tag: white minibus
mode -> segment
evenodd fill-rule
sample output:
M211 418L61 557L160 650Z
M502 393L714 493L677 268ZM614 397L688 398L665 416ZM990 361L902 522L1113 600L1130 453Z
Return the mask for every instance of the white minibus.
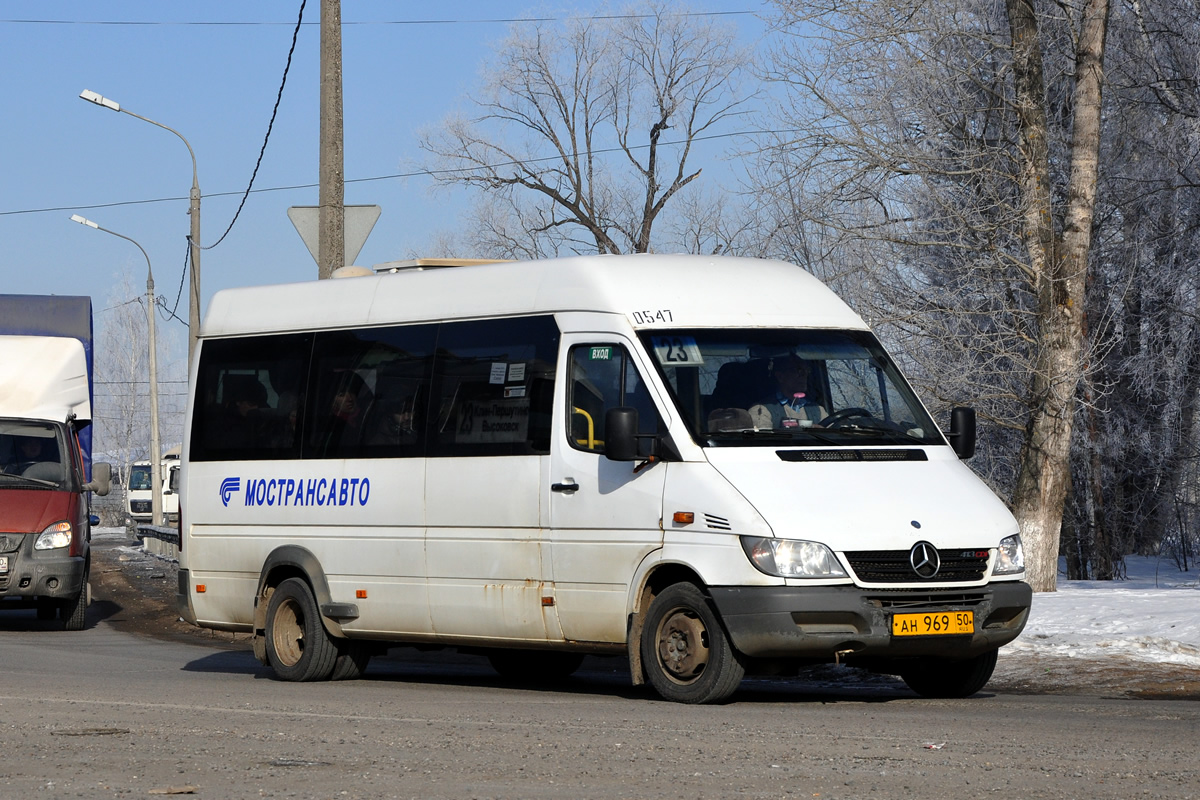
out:
M182 468L179 609L187 620L202 627L252 633L256 656L284 680L347 679L361 674L371 656L393 646L448 647L485 654L501 675L536 681L569 676L587 654L625 655L635 684L648 683L665 699L698 704L726 700L746 674L794 674L799 667L833 661L899 676L923 696L964 697L988 682L1000 647L1019 636L1031 605L1017 523L1002 502L961 462L975 450L974 414L955 408L948 436L939 429L866 324L816 278L792 264L752 259L650 254L582 257L437 268L393 268L361 277L219 291L207 310L192 373Z

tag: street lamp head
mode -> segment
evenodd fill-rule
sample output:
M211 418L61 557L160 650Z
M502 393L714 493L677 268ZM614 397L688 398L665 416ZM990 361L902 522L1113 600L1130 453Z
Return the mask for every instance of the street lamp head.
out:
M115 111L120 111L120 105L116 102L104 97L96 92L84 89L80 94L80 98Z
M96 223L77 214L70 216L70 220L93 228L99 229L99 225Z

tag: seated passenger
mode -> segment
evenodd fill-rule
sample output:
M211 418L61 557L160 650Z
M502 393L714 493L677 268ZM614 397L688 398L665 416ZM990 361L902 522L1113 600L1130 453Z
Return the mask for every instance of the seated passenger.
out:
M751 407L748 411L755 427L759 429L779 429L812 426L829 415L818 403L808 390L809 367L806 361L793 355L787 355L773 360L771 374L775 383L774 395Z
M257 421L259 410L267 405L267 391L255 376L245 375L228 375L225 380L225 402L222 410L220 425L213 428L214 444L219 447L252 447L258 444L258 428Z
M416 425L413 416L413 398L397 402L381 402L379 412L372 421L367 440L370 445L383 445L412 444L418 441Z

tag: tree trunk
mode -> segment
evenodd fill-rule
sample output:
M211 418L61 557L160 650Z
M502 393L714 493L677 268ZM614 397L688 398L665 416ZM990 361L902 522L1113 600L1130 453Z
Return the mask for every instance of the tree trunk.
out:
M1006 0L1013 43L1015 96L1021 134L1022 166L1020 180L1025 202L1025 239L1035 284L1038 331L1031 408L1012 505L1025 543L1028 580L1035 591L1055 591L1058 553L1064 503L1069 486L1070 447L1076 392L1081 376L1084 294L1095 202L1101 122L1102 66L1109 0L1088 0L1083 12L1077 50L1070 174L1061 243L1055 243L1044 82L1036 16L1030 0Z

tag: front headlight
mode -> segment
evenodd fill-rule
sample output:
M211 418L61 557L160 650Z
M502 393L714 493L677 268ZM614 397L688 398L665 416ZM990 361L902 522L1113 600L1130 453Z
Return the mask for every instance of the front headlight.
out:
M741 543L749 559L761 571L770 575L788 578L831 578L848 577L828 547L818 542L770 538L742 537Z
M66 547L70 545L72 536L72 527L69 522L63 521L54 524L45 529L38 537L34 545L35 550L48 550Z
M1018 533L1001 540L998 548L996 561L993 571L993 575L1008 575L1022 573L1025 569L1021 539Z

